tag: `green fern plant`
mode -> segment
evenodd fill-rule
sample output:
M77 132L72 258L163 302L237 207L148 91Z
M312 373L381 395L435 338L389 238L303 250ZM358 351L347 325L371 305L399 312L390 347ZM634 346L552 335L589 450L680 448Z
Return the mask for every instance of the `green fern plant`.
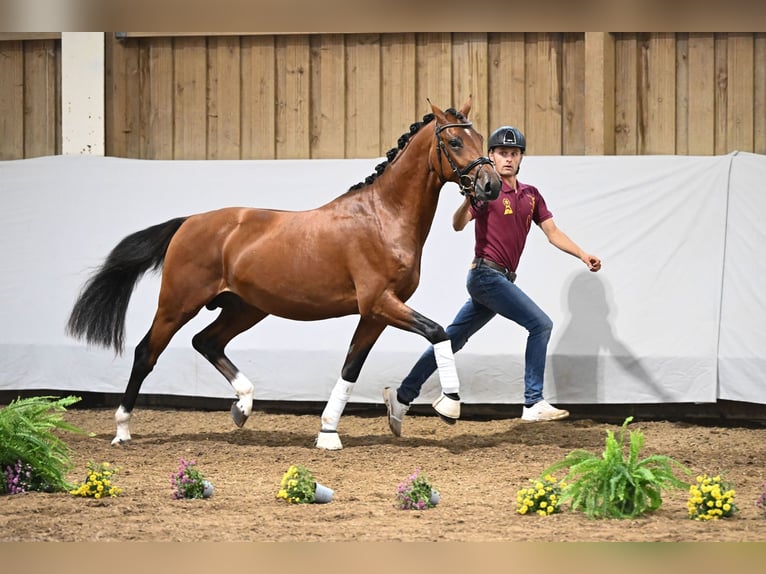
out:
M669 456L653 455L639 459L640 452L645 444L645 437L639 429L627 432L627 426L634 418L629 416L624 422L616 439L614 431L608 430L604 451L601 456L579 449L572 451L563 459L544 470L541 477L568 467L568 475L563 479L567 484L562 494L562 503L569 502L571 510L583 511L591 518L633 518L658 509L662 503L662 490L671 488L688 489L689 484L674 476L674 467L688 475L690 471L683 465ZM629 437L627 458L624 451Z
M72 487L66 480L66 476L73 466L70 456L70 449L56 431L66 431L84 434L82 430L64 420L62 416L67 407L81 399L75 396L60 398L48 396L38 396L15 400L0 410L0 477L6 478L3 471L20 463L26 468L31 468L31 476L30 483L34 489L50 491L66 491ZM0 484L0 493L6 485Z

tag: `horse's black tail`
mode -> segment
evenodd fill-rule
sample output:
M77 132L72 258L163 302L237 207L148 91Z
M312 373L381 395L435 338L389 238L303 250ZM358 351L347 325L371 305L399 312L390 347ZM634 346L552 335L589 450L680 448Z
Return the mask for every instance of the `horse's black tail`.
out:
M114 348L117 353L122 353L124 346L124 332L125 318L130 298L137 283L146 271L159 269L163 263L169 243L174 235L187 218L181 217L148 228L125 237L110 253L103 264L88 280L83 287L71 313L66 328L68 334L76 338L83 338L89 343Z

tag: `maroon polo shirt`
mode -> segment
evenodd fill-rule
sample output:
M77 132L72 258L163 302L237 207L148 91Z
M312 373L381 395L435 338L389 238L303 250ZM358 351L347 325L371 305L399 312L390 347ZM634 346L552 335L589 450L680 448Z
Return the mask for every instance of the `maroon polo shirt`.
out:
M554 216L548 209L540 192L533 186L522 183L517 180L518 191L515 191L503 181L499 197L495 200L483 203L478 209L472 206L470 210L475 222L475 256L488 259L511 270L516 271L532 222L538 225Z

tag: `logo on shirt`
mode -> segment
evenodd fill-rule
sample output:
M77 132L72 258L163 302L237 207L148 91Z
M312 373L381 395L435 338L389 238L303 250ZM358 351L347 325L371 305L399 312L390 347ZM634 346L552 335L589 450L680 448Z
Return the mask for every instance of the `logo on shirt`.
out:
M504 212L503 214L506 215L513 214L513 211L511 207L510 200L507 198L503 198Z

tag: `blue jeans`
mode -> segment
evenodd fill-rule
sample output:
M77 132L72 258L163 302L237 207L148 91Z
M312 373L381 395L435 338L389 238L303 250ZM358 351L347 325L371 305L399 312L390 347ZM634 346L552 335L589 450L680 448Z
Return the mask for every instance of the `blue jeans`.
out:
M454 353L462 349L470 337L485 325L497 314L517 323L528 331L525 354L524 393L525 405L530 406L543 399L543 384L547 347L552 330L552 321L524 292L501 273L485 266L469 270L466 286L470 297L458 312L453 321L446 329ZM399 401L407 405L420 394L421 387L437 368L432 345L422 355L401 384L397 392Z

